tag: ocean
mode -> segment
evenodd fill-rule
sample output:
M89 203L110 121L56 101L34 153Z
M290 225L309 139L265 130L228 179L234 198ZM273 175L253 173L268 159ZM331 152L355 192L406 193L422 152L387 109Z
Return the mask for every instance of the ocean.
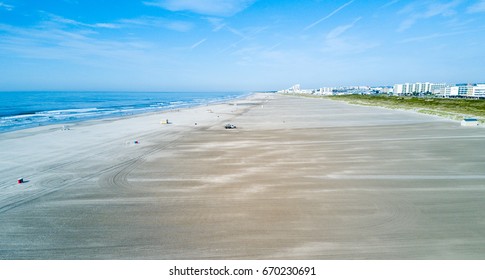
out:
M224 101L242 97L249 94L240 92L42 92L0 92L0 133L46 125L69 123L87 120L124 116L159 111L190 107Z

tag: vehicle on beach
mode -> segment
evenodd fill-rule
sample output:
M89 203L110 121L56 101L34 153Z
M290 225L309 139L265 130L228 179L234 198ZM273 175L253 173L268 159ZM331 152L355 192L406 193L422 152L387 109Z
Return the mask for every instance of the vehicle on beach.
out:
M225 127L225 129L236 129L236 126L232 124L226 124Z
M474 118L466 118L461 121L461 126L479 126L479 122L478 119Z

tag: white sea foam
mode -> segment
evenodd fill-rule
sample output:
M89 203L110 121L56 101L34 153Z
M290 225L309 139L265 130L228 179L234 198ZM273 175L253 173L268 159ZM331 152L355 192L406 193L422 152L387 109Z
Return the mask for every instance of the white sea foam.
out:
M96 93L90 92L58 92L54 93L44 92L2 92L0 96L0 132L15 130L57 123L66 123L94 119L131 115L162 110L169 110L194 106L222 101L239 97L245 95L240 93L128 93L100 92Z

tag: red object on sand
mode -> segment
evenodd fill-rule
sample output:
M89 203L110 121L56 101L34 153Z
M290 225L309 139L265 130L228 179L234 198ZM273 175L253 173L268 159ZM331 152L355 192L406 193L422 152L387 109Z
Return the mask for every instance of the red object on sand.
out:
M18 184L22 184L24 182L23 178L19 178L18 180Z

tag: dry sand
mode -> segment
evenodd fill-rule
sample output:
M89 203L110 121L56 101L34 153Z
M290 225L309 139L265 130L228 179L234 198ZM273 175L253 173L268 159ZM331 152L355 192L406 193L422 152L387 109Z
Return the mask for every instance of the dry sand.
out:
M459 123L413 113L350 105L329 100L270 95L259 95L231 104L223 104L122 119L78 123L65 131L53 126L0 134L0 259L485 259L485 129L460 127ZM222 127L228 122L238 125L236 130L226 130ZM28 182L24 184L15 184L18 176L23 176ZM161 125L159 120L168 118L173 124Z

